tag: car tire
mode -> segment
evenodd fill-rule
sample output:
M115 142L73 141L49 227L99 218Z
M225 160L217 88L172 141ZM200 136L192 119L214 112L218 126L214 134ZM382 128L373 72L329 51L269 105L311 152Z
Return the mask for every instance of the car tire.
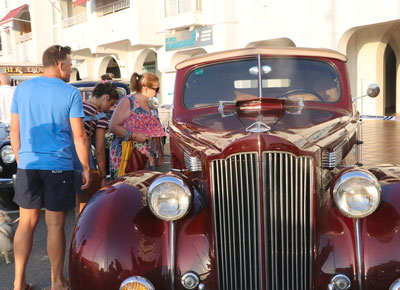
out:
M15 203L13 202L14 194L14 190L9 188L2 188L4 189L0 189L0 206L7 210L16 210L20 207Z

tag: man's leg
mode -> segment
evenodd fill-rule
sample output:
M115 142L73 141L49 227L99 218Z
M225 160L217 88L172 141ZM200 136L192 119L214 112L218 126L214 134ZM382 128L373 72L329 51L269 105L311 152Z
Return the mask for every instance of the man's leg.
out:
M59 212L47 210L45 212L45 217L47 228L47 251L49 256L51 267L51 275L52 289L56 290L61 289L65 289L67 284L66 280L63 275L65 255L66 249L66 240L64 226L65 226L66 212Z
M20 208L20 218L18 226L15 234L14 241L15 271L14 290L21 290L25 289L27 281L25 275L26 266L31 252L33 241L33 237L34 231L38 223L40 216L40 209L28 209Z

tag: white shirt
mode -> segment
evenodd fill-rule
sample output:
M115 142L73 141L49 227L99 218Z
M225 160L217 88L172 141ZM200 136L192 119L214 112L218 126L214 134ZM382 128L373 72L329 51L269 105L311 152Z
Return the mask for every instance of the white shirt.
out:
M15 87L7 85L0 85L0 122L3 123L10 123L11 121L11 108L12 100L15 88Z

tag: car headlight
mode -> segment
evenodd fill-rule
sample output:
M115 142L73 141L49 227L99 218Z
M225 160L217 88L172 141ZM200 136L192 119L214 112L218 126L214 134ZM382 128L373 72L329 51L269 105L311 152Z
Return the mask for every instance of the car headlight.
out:
M364 170L352 170L343 174L336 183L333 190L333 195L336 205L343 215L353 218L363 218L373 213L377 208L381 199L381 187L376 177L368 171Z
M9 164L10 164L16 161L15 156L10 145L7 145L3 147L0 152L1 157L4 163Z
M152 212L161 219L168 221L173 221L182 218L187 212L190 206L192 194L188 186L180 178L172 176L164 176L155 180L151 185L148 191L148 204Z
M143 277L139 276L133 276L124 280L121 285L119 289L120 290L155 290L155 289L151 282L147 279Z

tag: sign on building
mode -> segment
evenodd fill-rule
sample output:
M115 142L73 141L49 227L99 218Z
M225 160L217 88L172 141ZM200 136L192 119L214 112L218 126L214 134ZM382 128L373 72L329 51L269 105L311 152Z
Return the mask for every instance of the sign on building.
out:
M212 26L206 26L204 27L197 27L192 30L188 31L179 31L172 34L167 35L165 39L165 47L166 51L170 51L177 50L185 48L200 47L213 44Z

